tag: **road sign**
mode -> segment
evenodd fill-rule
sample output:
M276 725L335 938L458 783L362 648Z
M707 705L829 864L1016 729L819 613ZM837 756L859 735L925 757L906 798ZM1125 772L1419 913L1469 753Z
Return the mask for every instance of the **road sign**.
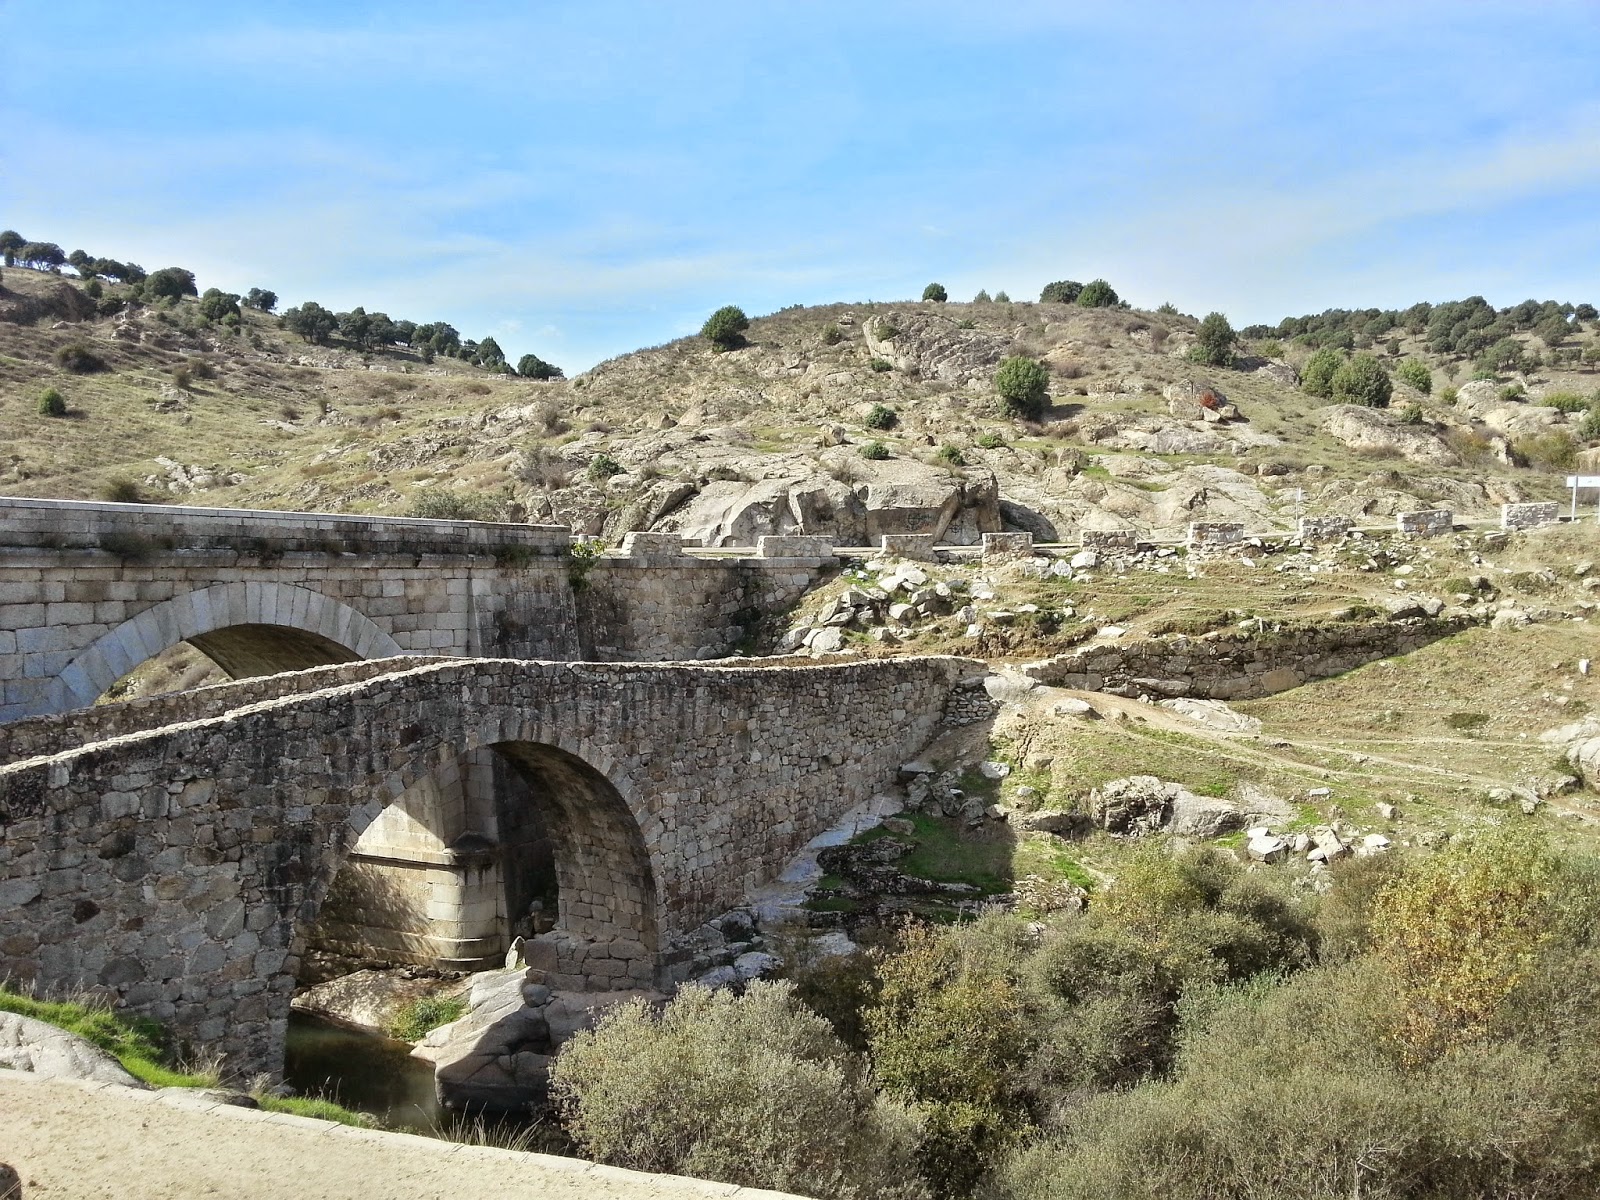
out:
M1592 476L1581 475L1567 477L1566 486L1570 488L1600 488L1600 476Z

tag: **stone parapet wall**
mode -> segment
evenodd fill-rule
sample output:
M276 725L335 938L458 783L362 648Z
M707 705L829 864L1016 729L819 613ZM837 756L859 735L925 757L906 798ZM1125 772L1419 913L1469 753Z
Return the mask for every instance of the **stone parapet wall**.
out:
M758 558L787 558L820 559L835 557L831 538L817 536L795 535L764 535L757 538L756 553Z
M1229 630L1192 638L1178 636L1089 646L1021 668L1033 679L1055 686L1132 696L1141 694L1227 700L1256 698L1284 691L1312 680L1334 676L1379 659L1410 652L1479 622L1475 619L1419 618L1402 621L1297 626L1259 633Z
M1421 537L1446 535L1453 531L1454 523L1454 515L1451 510L1433 509L1396 513L1396 532Z
M160 505L106 503L0 497L0 545L16 547L105 549L110 543L126 552L159 549L223 549L258 555L263 549L279 552L436 554L441 555L565 555L572 536L565 527L412 518Z
M1245 535L1244 524L1237 522L1194 522L1189 525L1187 539L1188 547L1195 549L1225 548L1234 546L1242 542Z
M1501 528L1508 530L1523 530L1560 522L1560 506L1554 502L1535 502L1533 503L1506 503L1501 506Z
M1302 516L1298 522L1298 536L1301 543L1312 544L1342 540L1353 529L1353 522L1349 517L1324 515L1322 516Z
M744 900L816 835L884 788L938 730L952 685L984 668L965 659L905 658L829 666L745 668L456 659L265 703L0 768L0 911L7 914L0 950L0 976L53 989L87 988L167 1025L200 1050L224 1053L233 1075L280 1069L300 935L315 919L339 865L378 814L450 757L490 748L516 765L548 819L560 884L559 933L586 949L554 973L579 986L647 985L671 965L677 939Z
M652 562L677 560L685 557L685 547L690 544L680 534L634 531L625 534L618 553L625 558Z
M878 552L883 556L922 561L936 561L937 535L922 533L886 533L881 535Z
M1113 530L1082 530L1080 537L1082 548L1113 551L1129 551L1137 549L1140 543L1139 531L1132 529L1115 529Z
M982 556L985 561L997 561L1031 556L1033 552L1033 538L1031 533L1020 532L1016 533L983 533L982 538Z

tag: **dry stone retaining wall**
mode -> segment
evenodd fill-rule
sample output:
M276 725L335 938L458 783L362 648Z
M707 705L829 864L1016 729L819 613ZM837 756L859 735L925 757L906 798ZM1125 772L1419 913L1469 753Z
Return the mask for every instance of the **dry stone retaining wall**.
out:
M1504 530L1523 530L1549 524L1559 523L1560 517L1560 506L1554 502L1536 502L1532 503L1506 503L1501 506L1501 525Z
M1033 538L1031 533L983 533L982 538L982 556L985 561L993 561L1030 556L1033 552Z
M1454 517L1452 510L1436 509L1396 513L1396 529L1398 533L1425 537L1446 535L1453 531Z
M1284 691L1312 680L1334 676L1379 659L1410 652L1469 626L1473 620L1419 618L1405 621L1303 626L1262 633L1224 631L1197 638L1177 637L1090 646L1022 668L1028 676L1050 685L1131 696L1141 694L1228 700L1256 698Z
M1341 516L1304 516L1299 519L1298 526L1299 541L1309 544L1342 540L1353 527L1353 522L1350 518Z
M1116 529L1114 530L1083 530L1081 534L1081 544L1084 549L1114 550L1137 550L1139 543L1138 531L1131 529Z
M1237 522L1194 522L1189 525L1187 542L1190 547L1198 549L1230 547L1242 542L1244 538L1244 524Z
M225 1053L233 1073L279 1069L301 931L314 921L341 860L385 806L454 757L492 747L522 773L551 830L560 884L558 987L646 985L670 967L676 939L741 902L821 830L885 786L937 730L951 685L978 667L964 660L924 658L797 668L748 668L451 660L0 767L0 975L52 988L91 988L160 1020L200 1048Z
M882 556L925 561L934 561L936 556L937 535L921 533L886 533L881 535L879 551Z

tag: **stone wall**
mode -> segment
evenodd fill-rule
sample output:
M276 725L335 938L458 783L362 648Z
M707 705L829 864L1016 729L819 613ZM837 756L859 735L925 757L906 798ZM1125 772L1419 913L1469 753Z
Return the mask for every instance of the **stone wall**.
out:
M820 536L796 535L764 535L757 538L756 553L759 558L829 559L835 557L831 538Z
M1187 543L1191 549L1227 548L1238 544L1244 539L1244 525L1238 522L1194 522L1189 525Z
M996 561L1031 556L1033 552L1033 538L1031 533L986 533L982 535L982 556L985 561Z
M1081 544L1084 549L1111 550L1136 550L1140 541L1138 531L1133 529L1091 530L1081 531Z
M1504 530L1522 530L1560 522L1560 506L1554 502L1536 502L1532 503L1506 503L1501 506L1501 525Z
M937 535L924 533L886 533L881 535L878 552L883 556L923 561L934 561L936 556Z
M1312 680L1334 676L1379 659L1410 652L1477 623L1474 619L1419 618L1402 621L1294 626L1258 633L1227 629L1195 638L1177 636L1089 646L1021 668L1031 677L1049 685L1130 696L1143 694L1228 700L1256 698L1284 691Z
M1440 536L1452 532L1454 524L1454 516L1451 510L1435 509L1396 513L1396 529L1398 533L1416 536Z
M1342 540L1353 527L1353 521L1349 517L1325 515L1321 516L1302 516L1298 522L1298 536L1301 543L1310 544Z
M897 770L937 732L951 685L982 667L961 659L908 658L831 666L756 668L451 660L0 767L0 975L54 989L90 988L161 1021L202 1050L223 1052L233 1074L278 1069L303 930L315 920L340 863L381 812L452 758L488 749L513 765L549 827L560 885L558 988L648 984L672 965L678 939L770 879L814 836L897 778Z

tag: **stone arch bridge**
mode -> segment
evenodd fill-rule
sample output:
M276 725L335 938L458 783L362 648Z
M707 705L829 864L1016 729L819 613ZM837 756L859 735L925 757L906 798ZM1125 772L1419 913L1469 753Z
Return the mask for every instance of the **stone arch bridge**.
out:
M285 675L10 726L9 755L30 754L0 769L0 973L48 989L88 987L112 995L128 1010L158 1018L196 1048L223 1053L232 1074L279 1070L298 956L343 860L367 828L415 799L466 755L491 754L518 781L512 804L538 814L551 846L560 888L556 928L544 937L559 987L648 986L671 978L679 941L706 920L740 904L814 836L895 780L899 766L936 735L951 689L978 667L965 659L909 658L828 666L563 663L450 658L361 663Z

